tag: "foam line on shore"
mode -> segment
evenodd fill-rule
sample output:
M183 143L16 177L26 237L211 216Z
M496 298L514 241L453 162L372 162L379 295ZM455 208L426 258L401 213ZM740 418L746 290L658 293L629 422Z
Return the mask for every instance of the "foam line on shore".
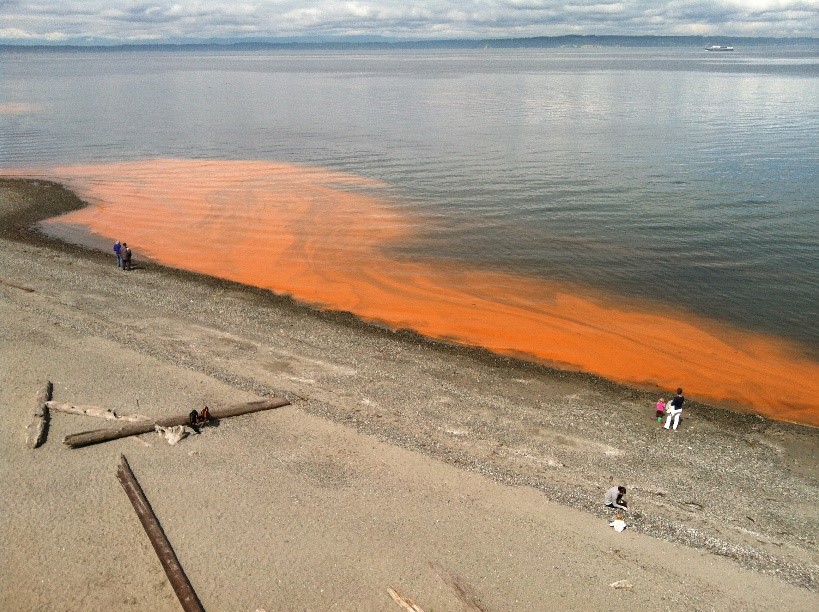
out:
M456 261L420 262L391 257L389 247L413 240L415 220L409 218L385 195L388 187L377 181L321 168L251 161L153 160L137 162L53 168L45 177L65 183L91 206L46 222L53 227L69 224L84 226L100 237L125 240L140 253L164 264L265 288L323 308L349 311L365 319L414 330L429 337L485 347L492 351L592 373L624 384L672 389L682 385L690 397L723 405L746 406L776 419L819 425L819 366L789 341L738 329L660 305L636 304L581 288L527 277L477 269Z

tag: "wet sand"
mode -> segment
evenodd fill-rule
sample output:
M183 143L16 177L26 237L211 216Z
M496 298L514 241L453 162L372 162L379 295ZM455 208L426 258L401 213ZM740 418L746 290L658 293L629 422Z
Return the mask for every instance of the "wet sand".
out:
M819 426L819 365L791 342L734 328L658 304L632 303L585 288L470 268L457 262L418 262L392 257L391 247L412 240L415 220L407 218L389 198L387 186L372 180L322 169L270 163L181 160L153 160L133 163L62 167L49 171L49 178L64 182L92 205L44 225L57 235L83 228L102 240L124 239L142 256L164 264L267 289L322 308L350 312L363 319L441 339L572 370L592 373L613 381L662 393L683 385L688 398L766 415L776 419Z
M173 270L140 259L132 273L117 270L110 255L51 242L25 228L39 215L83 204L55 185L0 182L0 210L22 209L0 219L0 446L0 537L7 547L0 559L0 606L4 609L180 609L161 567L114 475L121 453L128 457L206 610L398 610L385 590L392 586L427 610L515 610L627 608L631 610L815 610L818 586L819 431L692 403L678 432L666 432L653 419L653 396L586 375L569 373L365 324L351 316L314 310L265 291ZM153 434L71 451L60 443L64 435L100 426L99 420L55 413L44 446L30 451L23 443L35 393L46 379L54 381L54 398L153 416L285 394L293 405L275 411L226 420L172 447ZM610 512L602 507L602 491L620 482L629 488L629 529L619 534L609 529ZM610 587L622 579L632 588Z

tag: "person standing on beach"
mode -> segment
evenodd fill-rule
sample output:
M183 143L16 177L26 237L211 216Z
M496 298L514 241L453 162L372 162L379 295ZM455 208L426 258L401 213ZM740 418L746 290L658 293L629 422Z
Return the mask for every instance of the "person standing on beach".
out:
M678 427L683 406L685 399L682 394L683 392L682 388L678 388L675 396L669 403L668 415L664 426L665 430L671 427L673 420L673 428L675 431Z
M122 266L123 270L131 271L131 260L132 254L131 250L127 245L127 243L122 243L121 251L122 259Z
M626 493L626 488L623 486L614 486L606 491L604 497L604 505L608 507L627 511L627 503L624 497Z
M122 245L118 239L113 246L113 251L115 252L117 259L117 267L121 269L123 265L122 252L121 254Z

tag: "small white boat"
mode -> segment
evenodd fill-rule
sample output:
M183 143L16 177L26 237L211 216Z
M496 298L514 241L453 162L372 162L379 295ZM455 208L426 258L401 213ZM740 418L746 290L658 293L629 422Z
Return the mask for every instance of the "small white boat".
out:
M716 45L713 45L706 47L706 50L711 51L734 51L734 47L732 46Z

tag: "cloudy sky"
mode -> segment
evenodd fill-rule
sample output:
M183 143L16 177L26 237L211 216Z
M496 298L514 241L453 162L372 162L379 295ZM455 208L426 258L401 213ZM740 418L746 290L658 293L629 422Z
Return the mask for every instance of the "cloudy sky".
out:
M180 42L213 39L240 39L263 40L288 37L381 37L409 40L467 38L505 38L580 34L819 37L819 0L365 0L146 0L0 0L0 43L13 44L54 43L70 44L97 43Z

